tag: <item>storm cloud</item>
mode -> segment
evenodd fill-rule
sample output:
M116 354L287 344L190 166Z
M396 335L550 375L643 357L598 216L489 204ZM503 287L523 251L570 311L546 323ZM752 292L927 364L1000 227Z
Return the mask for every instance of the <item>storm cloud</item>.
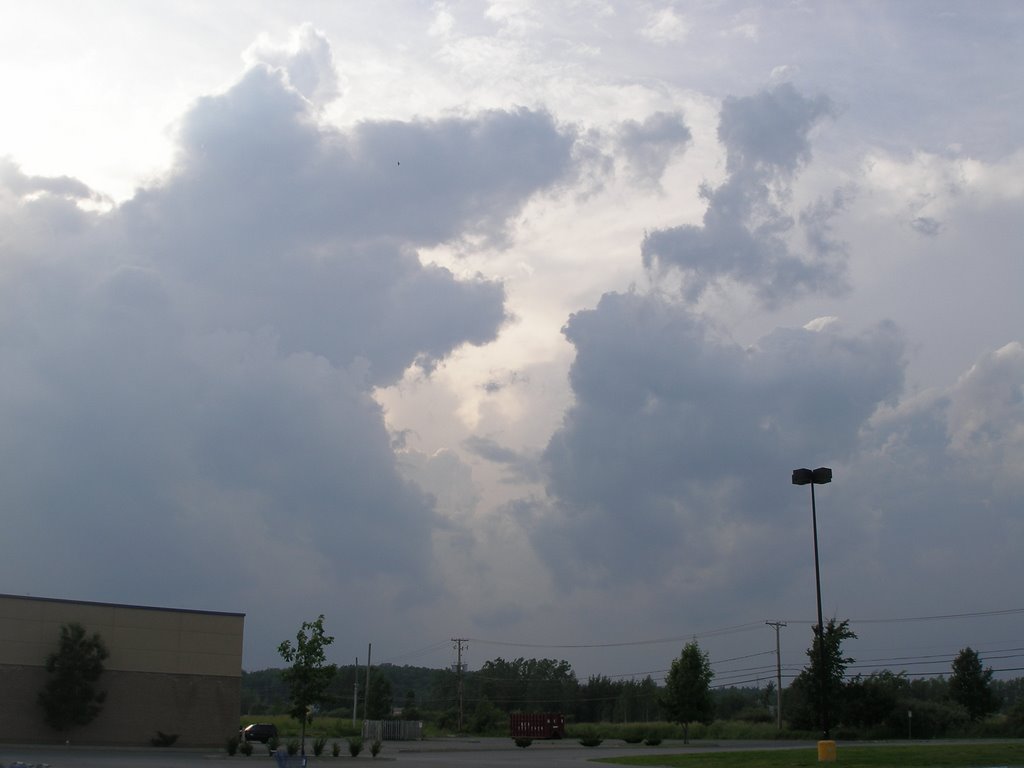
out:
M0 211L5 237L0 289L0 341L5 375L0 383L0 451L8 479L1 490L8 533L22 544L6 565L26 578L6 581L10 590L149 603L246 610L269 602L301 615L306 597L320 603L341 584L353 599L372 584L379 609L432 601L443 589L432 559L431 535L438 522L433 499L400 475L374 387L395 383L411 365L429 371L462 345L491 342L508 319L502 283L422 263L416 249L469 236L501 240L506 223L534 193L557 183L570 171L573 137L546 113L515 108L420 122L364 121L345 131L321 124L317 106L292 84L331 96L331 58L321 36L306 34L301 48L277 67L258 62L225 92L199 99L181 121L176 161L165 176L106 213L85 210L75 203L94 194L75 179L27 176L8 160L0 177ZM40 569L38 556L47 552L62 554ZM256 634L246 642L268 644L275 639Z

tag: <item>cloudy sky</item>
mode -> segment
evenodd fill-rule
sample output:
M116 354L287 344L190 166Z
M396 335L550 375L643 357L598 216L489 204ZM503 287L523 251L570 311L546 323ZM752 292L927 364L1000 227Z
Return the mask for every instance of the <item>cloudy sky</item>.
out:
M0 11L0 505L5 543L0 592L247 613L244 667L277 665L276 645L322 611L335 638L331 660L348 664L373 644L375 661L441 666L454 662L450 637L467 638L470 668L498 655L567 658L580 676L661 673L687 640L698 637L724 683L771 676L775 637L765 620L783 620L783 663L799 668L815 613L809 489L790 485L792 468L832 466L835 482L817 490L824 609L860 633L848 650L866 665L932 672L968 643L1000 669L1023 667L1024 581L1024 258L1024 9L1017 2L769 3L584 0L136 3L37 0Z

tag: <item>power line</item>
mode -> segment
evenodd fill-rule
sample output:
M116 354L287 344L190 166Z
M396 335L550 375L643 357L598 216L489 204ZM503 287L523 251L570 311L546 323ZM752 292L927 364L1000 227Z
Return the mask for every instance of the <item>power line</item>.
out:
M515 647L545 649L578 649L626 647L686 642L696 638L703 638L716 637L750 630L761 625L760 622L747 622L749 623L698 633L689 633L685 635L665 638L607 643L580 643L572 644L532 643L472 638L467 639L478 644Z
M448 641L443 640L415 650L397 654L381 661L380 664L393 663L398 660L408 659L418 657L440 648L446 645Z
M1008 609L1001 609L960 613L902 617L868 618L848 619L850 625L861 624L873 624L904 623L993 617L1020 614L1024 613L1024 608L1012 608ZM790 622L800 624L814 624L814 621L803 619L789 619Z

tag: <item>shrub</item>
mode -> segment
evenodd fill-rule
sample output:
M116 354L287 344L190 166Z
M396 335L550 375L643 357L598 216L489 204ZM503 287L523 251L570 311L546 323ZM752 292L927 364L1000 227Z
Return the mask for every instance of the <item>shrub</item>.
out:
M327 738L322 736L316 738L313 742L313 751L315 756L319 756L322 754L327 743Z
M648 736L644 741L645 745L650 746L656 746L662 743L662 738L655 736Z
M643 742L643 735L630 734L622 737L624 741L628 744L635 744Z
M233 736L228 738L226 742L226 751L229 756L232 756L236 754L239 748L240 740L238 736Z
M153 747L170 747L177 741L179 734L166 734L158 730L155 736L150 740Z
M468 728L470 732L478 734L502 734L507 733L508 723L508 716L486 699L481 699L468 721Z
M240 744L239 749L243 755L248 756L252 755L253 749L252 744L246 741L244 741Z
M514 739L516 746L523 748L529 747L532 743L532 738L518 737Z
M602 724L600 727L596 724L585 723L574 725L571 730L571 736L578 739L598 739L603 737L599 729L601 727L606 727L610 724Z
M588 747L595 747L600 745L603 741L603 739L599 737L587 737L579 739L579 743L583 746Z
M276 752L280 744L279 738L277 736L273 736L268 740L266 745L268 749L268 753L272 755Z
M296 739L290 739L287 743L286 748L289 756L293 756L299 752L299 741Z
M348 739L348 749L351 757L355 758L359 755L363 748L363 739L356 737Z
M381 750L382 744L381 740L377 739L372 742L370 748L371 756L375 758Z
M337 757L340 755L340 744L335 740L332 744L332 756Z

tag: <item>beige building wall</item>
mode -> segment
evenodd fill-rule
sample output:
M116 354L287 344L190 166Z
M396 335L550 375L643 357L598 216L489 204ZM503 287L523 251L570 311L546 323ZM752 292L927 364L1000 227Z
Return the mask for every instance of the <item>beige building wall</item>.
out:
M244 615L0 595L0 732L0 740L8 742L51 743L69 738L76 743L147 745L157 731L179 734L178 746L220 745L238 730ZM102 712L90 725L60 735L46 725L36 699L46 680L45 659L57 649L61 624L80 622L89 634L99 633L110 653L98 687L108 693Z

